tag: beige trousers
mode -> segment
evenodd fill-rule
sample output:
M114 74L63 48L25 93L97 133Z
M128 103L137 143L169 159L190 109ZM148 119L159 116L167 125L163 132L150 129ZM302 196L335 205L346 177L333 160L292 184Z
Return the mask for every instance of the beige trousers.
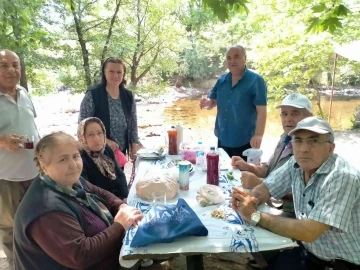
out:
M32 180L20 182L16 182L3 180L0 179L0 244L9 261L13 259L13 229L14 217L21 200L25 194L26 191L31 184Z

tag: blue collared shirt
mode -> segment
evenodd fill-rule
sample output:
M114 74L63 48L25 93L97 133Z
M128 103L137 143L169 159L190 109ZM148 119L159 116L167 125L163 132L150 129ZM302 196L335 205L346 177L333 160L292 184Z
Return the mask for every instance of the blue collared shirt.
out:
M255 132L257 117L257 113L256 106L267 106L267 88L264 79L258 74L251 70L246 68L242 78L238 82L235 86L232 86L232 75L230 72L223 75L219 78L216 84L210 93L209 98L217 100L217 114L215 126L215 134L218 138L223 146L235 148L249 143Z
M305 186L303 175L304 171L299 167L293 155L288 162L270 174L264 181L272 197L281 198L292 191L293 194L295 211L297 219L309 219L329 225L330 229L321 234L314 242L302 242L307 250L324 260L341 259L360 265L360 188L360 173L347 162L336 154L332 154L317 170L311 177L310 181Z

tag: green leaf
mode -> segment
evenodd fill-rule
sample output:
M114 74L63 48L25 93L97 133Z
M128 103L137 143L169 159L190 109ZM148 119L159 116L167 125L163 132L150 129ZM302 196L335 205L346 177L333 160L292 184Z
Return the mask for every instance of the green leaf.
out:
M316 13L320 13L326 10L327 7L326 7L325 3L321 3L317 5L312 7L312 10Z
M334 12L336 15L341 17L342 16L346 17L351 11L345 6L341 4L339 5L335 8Z
M342 24L339 18L337 17L330 17L326 19L320 24L324 26L324 30L328 30L332 33L334 33L337 28L342 28Z
M318 28L318 27L320 24L320 19L317 17L313 17L308 20L308 24L309 23L311 24L307 27L306 32L306 33L313 32L313 33L317 32Z

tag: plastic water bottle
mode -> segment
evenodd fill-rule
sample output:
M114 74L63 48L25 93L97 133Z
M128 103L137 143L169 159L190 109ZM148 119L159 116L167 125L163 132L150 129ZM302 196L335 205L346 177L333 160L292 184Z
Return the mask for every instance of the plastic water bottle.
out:
M177 131L177 147L179 153L180 151L180 145L183 141L183 127L179 124L177 124L175 128Z
M199 141L197 146L196 153L196 166L198 169L199 170L204 170L205 168L205 154L204 147L201 141Z

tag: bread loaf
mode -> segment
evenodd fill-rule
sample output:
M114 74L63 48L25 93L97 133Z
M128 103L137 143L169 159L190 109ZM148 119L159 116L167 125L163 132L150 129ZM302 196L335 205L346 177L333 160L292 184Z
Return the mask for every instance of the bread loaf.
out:
M206 185L201 186L197 196L196 198L199 204L204 207L210 205L223 203L225 201L225 197L221 188L217 186L208 184L204 184Z
M157 175L146 176L138 181L136 185L136 191L139 197L144 200L152 200L152 196L153 192L159 191L166 192L166 198L168 199L172 199L176 196L178 188L179 188L177 180L172 177L168 175L156 174Z

